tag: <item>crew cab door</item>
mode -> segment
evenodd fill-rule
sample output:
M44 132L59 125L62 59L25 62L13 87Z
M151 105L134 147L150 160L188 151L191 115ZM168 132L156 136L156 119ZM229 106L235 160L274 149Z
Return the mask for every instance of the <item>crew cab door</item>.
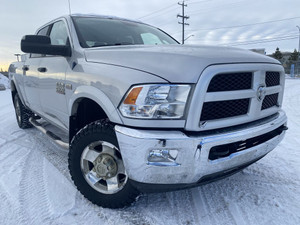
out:
M44 117L49 119L57 125L62 128L66 128L69 120L68 114L67 105L65 94L65 84L66 72L70 65L70 57L56 56L50 56L46 55L46 56L42 58L39 64L39 86L40 100ZM51 44L58 45L70 45L69 33L66 22L64 20L60 20L50 25L49 35L51 40Z
M34 111L38 113L41 113L41 107L39 93L39 72L38 70L41 59L44 56L41 54L29 54L29 57L26 59L24 64L22 68L23 72L24 89L25 93L26 99L23 100L25 100L27 105ZM37 35L46 35L48 34L49 26L46 26L37 32Z

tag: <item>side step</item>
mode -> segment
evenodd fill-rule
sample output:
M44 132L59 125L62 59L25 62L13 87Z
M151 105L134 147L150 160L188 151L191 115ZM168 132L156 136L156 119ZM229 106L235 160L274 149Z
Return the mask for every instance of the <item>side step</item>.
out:
M36 121L34 117L31 117L29 120L30 123L39 130L43 133L47 135L49 137L58 145L66 149L69 149L69 143L63 142L60 137L59 137L50 131L46 130L38 121Z

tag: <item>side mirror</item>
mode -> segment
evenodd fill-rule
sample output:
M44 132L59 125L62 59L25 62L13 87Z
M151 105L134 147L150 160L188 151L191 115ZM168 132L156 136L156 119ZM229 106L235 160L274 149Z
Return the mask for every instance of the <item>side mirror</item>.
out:
M51 45L51 41L50 37L46 36L38 35L26 35L22 38L21 43L21 50L26 53L33 53L40 54L53 55L66 56L70 57L71 55L71 48L70 46L62 45Z

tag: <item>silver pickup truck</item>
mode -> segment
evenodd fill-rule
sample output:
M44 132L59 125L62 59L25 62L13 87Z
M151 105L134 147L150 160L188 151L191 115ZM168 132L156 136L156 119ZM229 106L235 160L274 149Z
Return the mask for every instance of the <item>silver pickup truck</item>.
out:
M140 192L166 191L196 186L233 174L258 160L274 149L283 138L286 130L287 117L281 109L285 78L283 67L274 59L248 51L229 47L196 46L182 45L160 29L148 25L141 22L113 17L75 14L58 18L46 24L37 30L36 35L25 35L21 41L21 50L27 53L22 61L12 63L10 67L11 90L18 124L22 129L34 126L48 135L58 144L69 149L69 169L73 180L79 191L88 199L94 203L104 207L117 208L126 206L133 202ZM49 124L57 129L46 129Z

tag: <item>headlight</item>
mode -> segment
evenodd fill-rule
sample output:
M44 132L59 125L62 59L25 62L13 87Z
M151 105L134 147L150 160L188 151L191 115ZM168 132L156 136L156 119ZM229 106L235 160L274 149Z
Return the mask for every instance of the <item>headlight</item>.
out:
M173 85L163 84L159 85L155 84L156 85L147 85L133 86L127 94L119 109L123 116L131 118L154 119L179 119L183 117L186 104L187 100L190 90L190 85Z

